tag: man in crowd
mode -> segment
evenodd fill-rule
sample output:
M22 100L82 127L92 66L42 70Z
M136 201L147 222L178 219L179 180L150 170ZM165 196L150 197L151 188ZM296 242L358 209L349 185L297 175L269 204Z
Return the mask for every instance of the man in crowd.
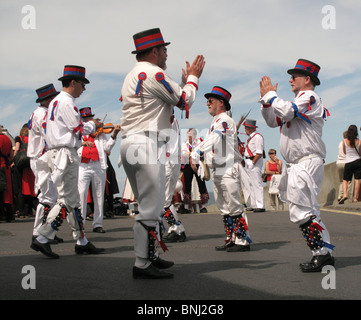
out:
M202 55L197 56L192 64L186 63L187 82L182 88L165 73L167 56L167 47L170 43L164 41L159 28L156 28L137 33L133 37L136 50L131 53L136 54L137 64L126 76L122 89L122 99L124 104L121 125L122 140L120 150L123 165L138 204L139 212L135 219L134 230L134 246L136 259L133 268L133 278L171 278L174 274L160 270L171 267L173 263L160 258L156 250L156 241L160 242L165 250L165 246L159 238L159 223L165 200L165 159L166 155L165 144L169 137L174 106L178 106L188 114L189 108L195 100L198 86L198 80L202 73L205 63Z
M332 254L333 247L330 243L330 235L320 216L320 207L318 201L318 196L322 183L324 171L324 159L326 155L326 149L322 137L322 130L327 111L323 106L321 100L314 90L320 83L318 76L320 66L310 60L299 59L294 68L287 71L292 76L289 81L296 98L292 101L285 101L278 97L277 86L272 84L271 79L267 76L262 77L260 84L261 103L262 105L261 112L267 124L271 127L281 127L280 150L283 157L287 163L280 182L279 190L287 193L289 205L290 220L294 223L298 224L303 235L312 252L313 257L310 262L299 264L302 272L320 272L325 265L334 265Z

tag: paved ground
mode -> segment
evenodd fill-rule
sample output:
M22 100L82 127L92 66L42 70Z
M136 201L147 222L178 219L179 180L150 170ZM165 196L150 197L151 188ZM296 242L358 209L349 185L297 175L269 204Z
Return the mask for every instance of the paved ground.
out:
M74 252L74 243L71 239L70 230L65 221L58 235L65 239L65 243L52 246L54 251L60 255L60 260L52 260L29 248L33 219L18 220L12 223L0 223L0 300L11 299L106 299L129 300L200 300L288 299L361 299L361 231L361 212L358 204L341 207L335 207L322 211L322 219L328 227L335 247L336 272L306 274L299 271L298 264L310 259L310 251L302 238L299 229L289 221L288 212L249 213L248 217L253 243L250 252L239 253L217 252L214 247L223 243L224 232L221 218L212 205L209 209L213 212L202 214L180 215L188 237L185 243L168 244L169 251L162 254L162 258L175 261L175 266L170 269L175 275L174 279L160 280L133 280L131 271L134 260L133 253L132 217L127 216L104 220L105 235L91 232L91 222L86 222L87 237L97 246L106 248L106 253L96 256L77 256ZM22 285L29 275L27 271L22 271L24 266L33 266L35 271L35 289L24 289Z

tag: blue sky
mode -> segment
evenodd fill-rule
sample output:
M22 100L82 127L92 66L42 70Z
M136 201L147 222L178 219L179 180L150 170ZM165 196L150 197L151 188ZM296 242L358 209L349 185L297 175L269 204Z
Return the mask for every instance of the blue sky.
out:
M338 143L342 140L342 133L351 123L361 127L361 113L358 98L361 87L361 48L358 37L361 32L361 2L357 0L321 1L258 0L248 1L225 0L221 2L212 0L183 1L145 0L132 1L114 0L96 1L92 0L22 1L18 0L8 1L0 0L0 123L15 137L36 106L36 89L51 82L61 91L61 84L57 79L62 75L65 64L85 65L90 83L76 104L79 108L89 106L101 120L107 114L107 121L117 124L121 116L122 103L118 101L123 79L135 62L135 57L131 53L134 49L133 34L149 28L160 27L165 41L172 42L168 49L167 73L176 81L181 80L181 70L187 60L191 62L199 52L205 56L206 66L200 81L198 97L191 110L190 120L182 119L180 111L176 112L183 132L191 126L205 132L212 120L207 111L204 94L210 91L214 85L222 86L232 93L231 105L234 119L238 122L241 115L251 110L250 118L257 120L258 130L265 137L265 149L274 148L279 151L279 130L268 128L263 121L258 103L259 93L259 81L263 75L269 75L273 82L278 82L278 93L283 99L292 100L293 96L288 82L289 76L286 71L294 66L298 58L309 59L319 64L321 85L316 90L331 114L324 126L323 139L327 148L326 164L336 160ZM115 168L119 155L119 138L110 157ZM122 192L125 178L123 168L116 168L119 186ZM26 10L26 5L31 5L36 16L30 16L31 12ZM25 29L32 21L34 29ZM327 10L331 6L334 11Z

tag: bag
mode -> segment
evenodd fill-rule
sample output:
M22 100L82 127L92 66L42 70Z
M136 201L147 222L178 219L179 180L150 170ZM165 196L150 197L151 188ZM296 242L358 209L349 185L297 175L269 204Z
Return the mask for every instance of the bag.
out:
M273 174L270 182L270 186L268 192L270 194L279 194L279 186L281 179L282 175L278 174Z
M6 190L7 190L7 180L6 176L5 167L0 167L0 192L2 192Z
M27 151L28 143L25 143L22 137L20 137L21 141L20 149L19 149L14 158L14 162L18 169L22 170L26 168L30 168L30 159L31 158L27 157Z

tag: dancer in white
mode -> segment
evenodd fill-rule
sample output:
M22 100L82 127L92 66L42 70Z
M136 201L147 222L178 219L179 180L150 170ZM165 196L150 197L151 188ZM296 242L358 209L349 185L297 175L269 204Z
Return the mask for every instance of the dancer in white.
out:
M192 152L190 157L194 163L198 163L201 157L204 156L205 161L209 167L213 169L212 178L216 204L222 215L226 234L225 244L221 246L217 246L215 250L231 252L249 251L251 240L249 236L249 231L247 217L241 199L241 181L240 177L241 172L239 168L241 164L242 157L238 149L238 141L236 125L233 119L228 116L226 112L232 109L229 102L231 95L228 91L221 87L215 86L210 93L206 94L208 110L213 119L211 126L203 142L198 145Z
M46 117L50 101L59 94L55 89L53 84L48 84L36 90L38 97L37 101L40 105L33 112L28 123L29 135L27 155L30 159L30 165L35 177L35 192L39 201L37 208L34 222L33 235L32 241L39 235L38 230L46 218L50 210L55 204L58 196L56 187L53 183L49 167L38 159L46 152L45 134L46 122ZM55 236L51 242L55 243L64 242L61 238Z
M165 42L159 28L155 28L138 33L133 36L136 50L132 52L136 55L137 63L125 78L122 90L122 99L124 104L121 125L122 140L120 148L122 163L134 193L140 213L135 217L134 232L135 265L133 267L133 278L171 278L174 274L158 270L171 267L174 263L161 259L158 255L156 248L156 240L160 241L165 251L163 242L159 238L159 227L160 217L165 201L165 163L166 155L165 144L168 139L174 105L188 113L189 109L195 100L198 87L198 82L203 70L205 62L202 55L198 55L191 66L187 61L186 74L187 81L182 88L165 73L167 56L166 46L170 44Z
M283 157L287 163L279 186L279 190L287 193L289 204L290 220L294 223L298 224L308 245L312 251L313 257L309 263L301 263L300 267L303 272L320 272L325 265L334 265L334 259L331 254L334 246L331 245L329 233L320 216L320 207L318 201L318 196L322 183L324 171L324 159L326 155L326 149L321 137L324 120L328 112L323 106L319 97L314 91L315 86L320 84L318 77L320 67L313 62L303 59L299 59L294 69L289 69L291 89L296 96L293 102L285 101L277 96L277 85L272 85L270 77L264 76L260 82L260 91L261 97L260 101L262 105L261 112L267 124L271 127L281 127L280 150Z

